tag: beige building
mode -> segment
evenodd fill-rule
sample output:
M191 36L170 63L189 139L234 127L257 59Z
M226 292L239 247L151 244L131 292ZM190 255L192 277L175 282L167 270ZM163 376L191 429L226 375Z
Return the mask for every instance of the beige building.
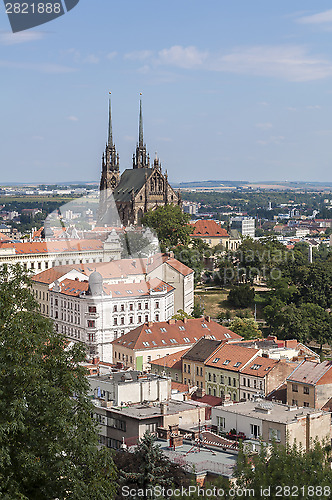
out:
M143 371L150 370L150 361L175 353L181 349L190 347L201 338L204 337L226 342L236 336L238 340L240 337L226 328L208 318L204 318L177 320L173 319L163 322L147 323L143 324L112 342L113 346L113 363L117 363L122 362L124 366Z
M331 436L331 414L323 411L310 408L299 408L261 400L259 401L248 401L231 405L213 407L211 411L212 417L212 424L220 432L228 432L232 429L235 429L237 434L242 432L247 439L261 439L270 444L273 440L284 445L288 441L291 446L296 441L297 445L302 445L305 450L309 450L315 439L330 442Z
M155 360L151 360L150 364L151 368L151 373L167 376L171 378L175 382L180 382L182 379L182 357L188 350L188 348L172 353L174 354L164 356Z
M294 405L303 407L322 408L332 396L332 361L316 362L304 360L289 376L287 379L287 403L290 405Z
M212 220L198 220L192 223L193 229L193 233L191 236L194 238L199 238L212 248L218 245L222 245L227 250L229 246L229 241L230 237L226 230L219 225L216 221Z
M188 426L195 425L201 420L203 422L205 418L205 407L199 405L192 401L188 402L170 400L166 402L151 402L144 404L141 403L128 406L117 407L107 406L106 402L99 400L93 400L94 406L95 417L99 425L99 440L100 444L112 448L119 449L123 443L129 446L137 443L138 439L142 438L147 431L156 435L159 428L168 429L170 425Z

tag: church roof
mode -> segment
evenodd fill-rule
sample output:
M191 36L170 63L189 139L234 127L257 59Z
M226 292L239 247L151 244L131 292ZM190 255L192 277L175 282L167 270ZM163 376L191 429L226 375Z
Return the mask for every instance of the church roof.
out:
M135 169L127 169L122 173L120 182L113 192L115 202L121 202L130 201L133 189L135 196L145 184L146 176L149 177L154 169L150 168L137 168Z

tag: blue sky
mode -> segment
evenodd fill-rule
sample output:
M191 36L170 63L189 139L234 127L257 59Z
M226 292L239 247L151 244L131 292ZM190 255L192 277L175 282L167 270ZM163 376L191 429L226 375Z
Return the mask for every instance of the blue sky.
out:
M204 2L196 0L83 0L65 16L32 30L12 34L2 2L0 7L1 141L0 156L1 182L19 181L26 182L99 181L100 161L107 135L107 92L112 91L113 131L122 170L129 168L136 143L139 93L143 92L144 135L151 157L157 152L172 181L207 180L283 180L332 181L332 2L299 0L271 2L264 0L208 0Z

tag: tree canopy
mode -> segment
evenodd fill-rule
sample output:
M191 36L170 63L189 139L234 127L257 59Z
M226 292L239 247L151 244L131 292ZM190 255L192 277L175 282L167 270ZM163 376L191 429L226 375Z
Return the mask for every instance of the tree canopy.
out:
M192 231L192 228L189 223L190 215L183 213L180 206L171 204L169 205L161 206L154 210L149 210L142 219L142 224L149 227L155 231L163 250L174 247L179 244L188 245Z
M88 385L85 369L80 364L85 358L85 348L78 344L71 348L66 347L65 338L54 332L53 323L38 313L38 305L30 291L31 283L19 266L8 269L5 265L0 274L0 357L1 361L0 380L0 497L10 500L18 499L45 500L60 498L76 499L91 498L103 500L112 498L115 491L115 470L109 451L105 448L98 452L96 427L92 417L93 407L87 395Z

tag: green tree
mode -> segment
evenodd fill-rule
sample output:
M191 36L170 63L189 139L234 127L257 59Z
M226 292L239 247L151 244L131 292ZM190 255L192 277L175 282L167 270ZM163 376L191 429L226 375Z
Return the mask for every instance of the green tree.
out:
M46 500L58 498L78 499L91 498L103 500L112 498L115 491L115 470L109 451L105 448L98 452L96 426L92 417L93 407L87 395L88 383L85 370L80 364L85 358L85 349L78 343L71 349L66 348L65 339L54 332L53 323L38 313L38 305L30 291L31 283L18 266L9 269L4 265L0 275L0 357L1 361L0 380L0 497L10 500L16 499Z
M188 486L189 482L184 470L179 466L169 461L165 456L159 446L155 442L155 437L147 431L140 441L134 453L128 451L124 452L118 452L114 458L117 467L119 471L120 483L122 487L127 486L131 488L144 490L158 486L163 487L171 487ZM141 497L152 499L156 498L152 495L146 495ZM119 491L118 499L124 498Z
M251 318L241 318L235 317L231 322L229 328L232 331L243 337L245 340L250 339L261 338L263 333L259 329L258 324Z
M183 310L184 309L179 309L172 317L172 319L180 320L187 319L192 319L193 317L194 316L190 315Z
M255 294L254 288L253 288L248 284L240 284L235 286L231 289L227 298L230 304L237 308L243 308L250 307L253 305Z
M192 228L189 223L190 215L184 214L179 206L170 204L171 205L161 206L154 210L149 210L142 219L142 224L149 227L155 231L163 250L167 247L170 248L174 247L179 244L188 245L190 241L190 235L192 232Z
M250 456L244 452L242 445L240 448L236 472L236 486L242 489L249 489L255 492L249 498L265 500L289 497L293 494L298 499L321 498L325 495L330 496L332 476L329 453L329 448L316 442L308 452L295 444L291 448L289 445L285 446L273 442L270 449L263 445L257 455ZM314 490L308 490L309 485ZM233 497L240 499L240 495Z

